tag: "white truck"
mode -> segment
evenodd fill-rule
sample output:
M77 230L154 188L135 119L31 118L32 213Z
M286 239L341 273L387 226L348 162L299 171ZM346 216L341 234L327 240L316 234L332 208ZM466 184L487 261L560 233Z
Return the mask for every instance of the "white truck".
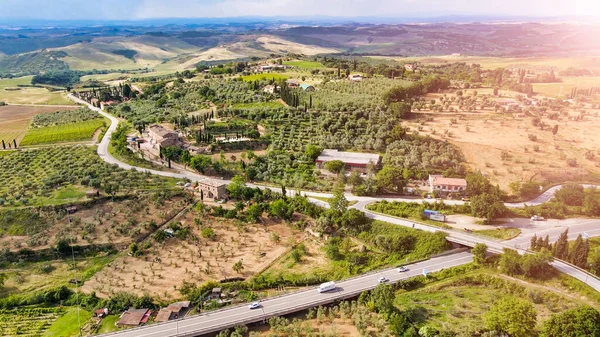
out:
M336 286L335 282L331 281L329 282L327 282L320 285L318 290L320 294L321 293L329 291L336 289Z

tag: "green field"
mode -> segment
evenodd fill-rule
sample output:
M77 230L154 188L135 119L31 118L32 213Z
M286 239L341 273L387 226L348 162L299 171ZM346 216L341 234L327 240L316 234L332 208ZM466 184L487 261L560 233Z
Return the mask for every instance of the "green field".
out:
M371 58L380 59L390 59L402 62L417 62L435 65L457 62L464 62L468 64L478 64L485 69L508 68L548 67L554 67L562 70L570 67L577 68L582 68L590 70L600 70L600 59L594 56L570 57L551 57L553 56L544 57L540 56L536 57L491 57L469 56L454 56L447 55L443 56L405 57L371 56Z
M284 106L278 101L271 101L269 102L264 102L242 103L237 103L232 105L231 107L234 108L244 109L261 108L280 108Z
M571 93L572 88L576 87L580 89L588 89L592 87L600 87L600 77L562 77L562 82L554 83L537 83L533 84L533 88L535 92L546 96L555 97L560 97L564 98Z
M15 104L32 104L55 105L65 105L74 104L69 100L67 99L63 92L60 91L52 92L44 88L34 87L23 87L19 88L18 85L30 85L33 76L27 76L11 79L0 79L0 101Z
M87 121L63 125L30 129L21 142L20 146L27 146L43 144L50 144L54 143L90 140L97 129L105 125L104 119L95 119Z
M29 336L42 336L52 324L60 315L63 309L61 308L22 308L24 309L4 310L0 310L0 335L4 337Z
M319 62L309 61L284 61L283 64L284 65L290 66L297 67L301 69L312 69L325 68L325 66Z
M290 77L285 75L277 73L267 73L263 74L255 74L244 76L241 78L245 81L268 80L272 80L270 79L279 80L286 80Z
M67 312L55 321L50 327L43 335L45 337L62 337L79 336L79 324L80 322L82 327L92 318L92 314L86 310L74 308L69 308Z
M115 326L115 323L119 320L119 316L115 315L109 315L103 319L98 328L96 332L98 334L111 332L119 330L119 328Z

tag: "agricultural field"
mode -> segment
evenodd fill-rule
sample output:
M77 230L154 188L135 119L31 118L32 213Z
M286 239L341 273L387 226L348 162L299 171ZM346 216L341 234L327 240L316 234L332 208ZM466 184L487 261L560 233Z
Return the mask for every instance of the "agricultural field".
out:
M278 101L271 101L269 102L264 102L242 103L236 103L231 105L231 108L244 109L258 109L263 108L274 109L281 108L284 106Z
M585 304L598 305L598 303L591 303L588 299L571 290L566 290L562 287L550 288L537 283L532 283L486 271L472 271L447 279L436 282L414 290L397 292L395 302L396 306L402 310L419 310L421 323L436 330L451 331L460 335L471 335L478 331L485 330L484 315L499 299L518 298L531 304L537 312L538 327L553 314L562 312Z
M75 285L68 282L75 278L82 280L86 280L99 271L116 258L116 254L110 254L106 253L91 257L82 257L76 256L75 265L75 269L73 269L73 263L70 259L64 260L55 260L35 262L16 262L12 263L4 262L1 271L6 277L5 283L0 293L3 298L12 295L20 296L24 297L33 296L44 291L49 291L64 286L74 289Z
M63 110L54 112L35 115L31 123L30 128L36 128L45 127L68 124L98 119L99 116L97 112L86 108L80 108L76 110Z
M191 231L186 240L171 238L161 243L152 238L139 246L150 246L139 256L121 256L84 284L82 290L88 293L94 291L98 296L105 297L109 296L114 292L123 290L140 295L147 293L163 300L176 299L180 295L177 289L185 279L197 283L234 277L249 277L260 271L288 250L286 243L291 238L299 238L299 234L284 224L277 222L270 222L261 225L244 223L237 221L198 215L194 212L189 212L180 220L181 226ZM241 260L243 268L237 273L232 266ZM273 232L278 236L279 240L273 241ZM207 232L215 233L207 238Z
M306 61L296 60L294 61L282 61L283 65L295 67L302 69L318 69L325 68L325 67L322 63L313 61Z
M63 91L58 91L52 92L45 88L37 87L19 87L19 85L31 85L31 80L34 76L26 76L12 79L0 79L0 101L13 104L29 104L52 105L69 105L73 103L68 99Z
M412 114L411 118L402 123L412 131L441 140L449 142L461 150L470 168L486 174L491 181L508 192L510 182L534 180L550 184L573 180L591 180L599 173L597 159L600 154L600 142L597 135L600 130L600 110L589 105L582 109L576 109L575 106L545 107L543 113L536 107L528 107L517 110L506 111L502 108L494 107L494 101L489 90L485 89L464 90L463 100L472 100L476 90L478 103L470 107L451 104L444 107L444 112L435 112L420 108ZM420 107L431 100L450 102L455 93L426 95ZM516 99L517 94L509 91L500 91L501 99ZM586 112L582 119L580 118L582 110ZM557 133L553 135L553 129L556 125ZM543 123L544 129L539 128Z
M588 89L594 87L600 87L600 77L561 77L562 81L555 83L537 83L533 84L534 92L550 97L555 97L565 99L569 98L568 95L570 95L573 88L584 89Z
M81 190L93 188L100 188L102 192L111 195L131 194L137 190L169 190L174 188L176 179L158 177L135 171L127 171L106 163L99 158L94 147L82 146L65 146L13 152L2 157L0 164L0 205L7 206L27 206L55 204L60 204L73 201L61 199L58 194L61 187L74 186ZM67 198L73 193L66 193Z
M448 56L404 57L372 56L368 57L378 59L389 59L404 63L416 62L427 65L438 65L459 62L464 62L468 64L479 64L482 68L487 69L505 68L512 69L520 68L530 70L538 70L542 69L547 71L551 68L558 70L563 70L570 67L574 68L587 69L591 71L600 71L600 59L595 56L577 56L563 57L555 56L517 57L492 57L470 56Z
M8 149L8 143L13 141L14 138L19 146L19 144L27 132L29 124L34 116L59 110L65 110L68 108L62 107L43 107L21 106L12 106L9 105L5 106L0 106L0 141L4 140ZM73 109L77 108L75 105Z
M164 197L151 193L133 196L120 202L112 201L98 201L88 206L80 206L76 213L68 214L62 209L55 211L47 211L38 215L29 209L11 210L0 210L0 215L7 217L0 222L0 245L4 245L14 251L26 247L34 250L50 248L63 239L67 239L74 244L81 246L93 245L112 244L122 247L151 233L159 226L183 209L187 205L182 197ZM84 194L72 200L78 201L86 195Z
M251 81L272 80L286 80L290 78L288 75L279 73L265 73L261 74L255 74L243 76L240 77L245 81Z
M40 336L44 334L58 317L63 313L64 309L60 308L21 308L23 309L5 310L0 310L0 335L7 337L25 336L30 337Z
M34 128L29 130L21 142L20 146L28 146L44 144L48 144L83 141L91 140L96 130L106 125L106 121L102 118L69 124L54 126Z

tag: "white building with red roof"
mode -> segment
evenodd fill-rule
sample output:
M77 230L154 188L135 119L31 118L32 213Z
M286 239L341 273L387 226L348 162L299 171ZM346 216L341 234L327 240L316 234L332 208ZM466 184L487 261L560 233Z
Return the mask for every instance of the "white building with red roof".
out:
M446 193L455 192L462 192L466 190L467 184L466 180L461 178L446 178L441 175L429 175L429 188L430 192L437 191Z

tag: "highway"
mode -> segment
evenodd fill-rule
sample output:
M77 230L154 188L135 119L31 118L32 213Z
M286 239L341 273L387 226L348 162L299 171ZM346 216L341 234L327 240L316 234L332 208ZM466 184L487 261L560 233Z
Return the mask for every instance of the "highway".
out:
M415 265L408 273L399 275L393 270L387 270L374 274L361 276L340 282L338 291L326 294L318 294L314 289L268 299L263 302L263 308L251 311L246 306L229 308L176 321L142 327L106 335L108 336L131 337L136 336L195 336L220 330L242 324L257 322L265 318L282 315L337 300L352 297L361 292L375 287L377 278L383 275L394 281L402 277L416 276L424 268L433 271L466 263L472 260L469 254L464 253L429 260ZM366 209L366 205L373 202L384 200L394 201L423 202L428 200L409 198L385 198L363 197L346 194L346 199L358 201L352 207L362 211L370 218L398 225L432 232L441 231L448 233L448 241L471 247L478 243L486 243L490 252L501 253L504 248L517 249L520 254L526 254L531 235L525 235L503 242L456 230L449 230L375 213ZM91 105L69 94L69 98L78 103L85 105L112 121L98 147L98 155L105 161L125 169L135 169L153 174L195 181L199 181L210 178L195 173L184 171L159 171L131 166L116 159L108 153L109 138L118 126L118 119ZM600 279L572 265L559 261L555 261L551 263L556 269L577 279L600 291ZM600 219L569 226L569 238L573 239L579 234L587 233L590 237L600 235ZM535 199L525 204L534 205L549 201L560 186L554 186ZM327 203L310 197L312 196L329 198L332 194L307 191L299 191L303 195L309 197L310 201L321 206L328 207ZM564 229L559 227L540 230L536 235L541 236L549 235L553 242ZM507 207L522 207L524 203L507 203ZM460 200L443 200L448 204L462 204ZM298 191L288 190L288 195L293 196ZM248 184L253 187L279 189Z
M337 288L331 292L319 293L316 286L296 292L267 299L261 302L263 307L253 310L249 309L247 304L227 308L174 321L146 326L102 335L100 336L139 337L197 336L218 331L239 325L245 325L262 321L271 317L279 316L338 301L358 296L361 292L375 288L378 284L378 278L386 276L392 283L415 276L422 275L424 268L428 273L465 264L472 261L472 254L465 252L460 252L449 255L437 257L407 266L409 270L401 273L393 268L362 275L336 283Z

